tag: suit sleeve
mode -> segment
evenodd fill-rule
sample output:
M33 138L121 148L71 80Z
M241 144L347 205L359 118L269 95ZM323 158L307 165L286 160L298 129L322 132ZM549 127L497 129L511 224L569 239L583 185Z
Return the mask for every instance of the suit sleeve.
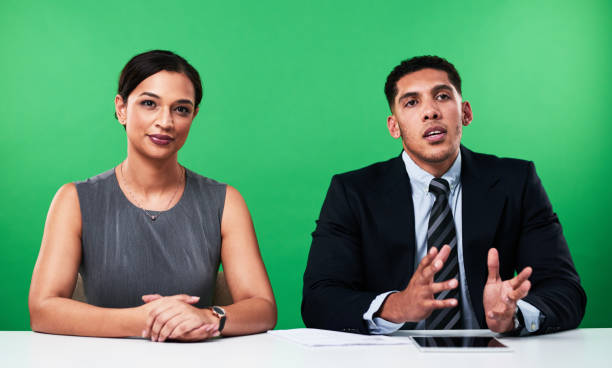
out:
M550 202L536 173L534 165L529 162L526 184L522 200L523 214L521 227L520 246L517 256L517 269L521 270L527 266L533 267L533 273L530 279L532 287L528 295L524 300L536 307L543 313L543 319L540 324L540 328L536 333L546 333L576 328L582 320L586 304L586 295L580 284L580 280L575 268L557 216L553 211Z
M307 327L351 332L368 333L368 328L363 316L378 293L364 291L363 283L364 275L363 265L365 261L362 257L359 220L352 208L357 203L349 203L347 191L339 176L334 176L332 180L314 232L304 278L302 308L302 318Z

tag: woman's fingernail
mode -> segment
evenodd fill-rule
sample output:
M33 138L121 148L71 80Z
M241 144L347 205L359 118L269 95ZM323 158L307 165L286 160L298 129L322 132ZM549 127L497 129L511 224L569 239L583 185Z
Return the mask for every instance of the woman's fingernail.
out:
M220 332L219 331L215 331L213 334L214 337L218 337L220 334Z
M146 338L146 330L142 330L141 336L144 338L145 336Z

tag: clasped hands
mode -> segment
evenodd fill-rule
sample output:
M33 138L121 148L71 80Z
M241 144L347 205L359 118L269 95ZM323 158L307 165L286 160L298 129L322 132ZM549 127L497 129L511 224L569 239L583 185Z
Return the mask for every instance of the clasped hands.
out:
M149 294L141 297L145 304L141 306L147 316L146 325L142 332L141 336L155 342L162 342L168 339L184 341L198 341L218 336L220 334L218 330L219 324L218 318L214 317L211 311L207 309L202 309L192 306L199 301L199 297L186 295L183 294L164 297L158 294Z
M434 294L459 287L458 280L452 279L434 283L434 275L441 270L450 253L451 249L447 244L439 250L433 246L426 256L420 262L408 285L404 290L389 295L379 312L379 316L388 321L397 323L416 322L426 318L436 309L456 307L458 302L455 298L436 300ZM531 285L528 279L533 270L528 266L512 279L502 281L499 272L499 259L497 249L491 248L487 254L488 276L483 295L483 305L488 328L495 332L508 332L514 328L514 316L516 309L517 301L525 297L529 292Z

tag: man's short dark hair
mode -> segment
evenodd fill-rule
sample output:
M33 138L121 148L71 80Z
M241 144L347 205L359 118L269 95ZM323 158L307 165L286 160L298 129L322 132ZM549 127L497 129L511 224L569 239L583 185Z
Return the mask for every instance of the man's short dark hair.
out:
M388 75L385 85L385 94L390 108L392 109L394 100L398 92L397 87L397 82L406 75L423 69L429 68L439 70L446 72L450 81L457 91L461 94L461 79L458 72L452 64L443 58L436 56L426 55L428 56L420 56L405 60L395 67L392 72Z

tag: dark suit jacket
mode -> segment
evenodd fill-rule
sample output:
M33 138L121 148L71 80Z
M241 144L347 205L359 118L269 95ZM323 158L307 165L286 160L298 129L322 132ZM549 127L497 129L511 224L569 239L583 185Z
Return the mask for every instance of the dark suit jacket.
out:
M414 213L410 182L401 156L333 177L315 229L304 278L302 316L306 327L365 333L368 328L362 317L378 294L392 290L403 290L407 285L415 268L415 236ZM533 269L531 290L525 300L539 309L545 317L537 333L544 333L577 327L584 314L586 298L570 255L560 224L531 162L474 153L462 146L462 230L464 259L469 295L480 326L486 328L482 297L487 277L487 253L492 246L498 249L500 261L500 274L503 280L514 277L514 272L530 265Z

